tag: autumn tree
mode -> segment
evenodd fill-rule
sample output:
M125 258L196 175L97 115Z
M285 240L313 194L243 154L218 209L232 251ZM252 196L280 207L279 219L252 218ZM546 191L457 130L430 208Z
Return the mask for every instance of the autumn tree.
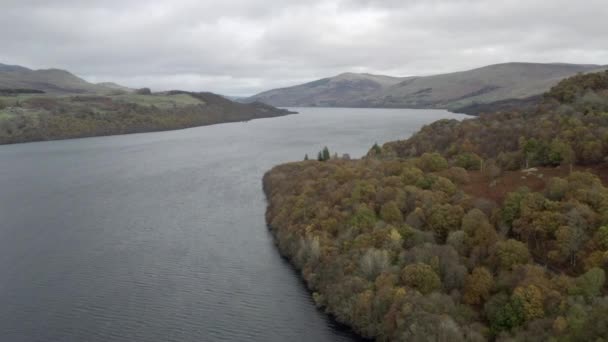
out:
M447 169L449 165L446 159L438 153L425 153L419 157L418 162L418 167L423 170L429 172L435 172Z
M389 201L381 207L380 216L383 221L390 223L399 224L403 222L403 216L396 202L394 201Z
M522 307L524 320L529 321L537 318L541 318L544 316L543 299L543 293L537 286L533 285L529 285L524 287L517 287L514 291L512 296L514 301L520 303Z
M559 262L567 261L571 267L575 267L577 262L577 254L583 243L587 240L587 236L583 228L578 225L565 225L567 226L562 226L555 232L556 244L557 249L550 252L549 257L553 260Z
M576 160L576 156L575 152L571 146L567 143L563 141L558 139L554 139L551 143L550 148L548 159L552 165L567 165L572 173L573 165Z
M485 164L484 169L484 173L489 180L493 181L497 179L502 174L502 170L497 163L494 160L490 160Z
M450 231L457 231L460 227L463 215L464 215L462 207L448 204L444 204L442 205L438 205L433 207L428 218L428 226L435 234L438 241L445 242Z
M608 250L608 225L606 225L599 228L598 229L595 236L594 241L599 244L600 247L605 250Z
M553 177L548 181L546 186L545 193L546 197L552 200L557 201L563 199L566 194L568 190L568 181L564 179L557 177Z
M484 258L488 256L490 248L498 241L498 235L485 214L480 209L472 209L462 218L462 229L466 234L466 239L465 241L467 246L477 258Z
M467 170L481 170L482 160L477 154L470 152L466 152L458 155L454 157L454 165L463 168Z
M523 136L520 140L520 145L522 149L525 156L525 167L526 169L530 167L531 163L537 159L541 148L539 142L534 138L526 140Z
M501 241L496 244L495 258L496 258L497 265L500 269L511 270L515 265L527 263L530 259L530 254L527 246L523 243L519 241L513 239L509 239L505 241Z
M384 271L387 269L390 264L390 257L389 253L385 250L380 250L373 248L368 249L362 257L360 263L360 267L363 273L368 279L373 280Z
M502 218L506 224L510 227L512 226L514 220L520 216L521 212L521 204L524 199L530 193L529 189L524 187L517 190L508 194L505 199L502 211Z
M431 266L423 263L414 263L416 264L411 264L404 267L401 273L401 278L404 284L419 291L424 295L439 289L441 286L441 281L439 277L432 268Z
M524 323L525 317L522 302L516 298L510 298L506 293L498 293L489 299L484 306L484 311L489 322L492 333L496 335L504 331L510 331Z
M473 305L479 305L489 298L492 289L494 285L494 280L492 275L485 267L476 267L471 274L466 277L463 293L463 301L468 304Z
M605 271L600 268L594 267L580 276L576 280L576 287L572 290L574 294L579 294L585 297L589 301L595 297L601 294L601 291L605 283L606 278Z

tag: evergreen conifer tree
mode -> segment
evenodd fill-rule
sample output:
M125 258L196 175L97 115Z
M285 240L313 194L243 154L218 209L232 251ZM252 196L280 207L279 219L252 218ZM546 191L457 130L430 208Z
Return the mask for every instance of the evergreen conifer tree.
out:
M329 150L327 146L325 146L322 152L323 161L326 161L330 159L331 158Z

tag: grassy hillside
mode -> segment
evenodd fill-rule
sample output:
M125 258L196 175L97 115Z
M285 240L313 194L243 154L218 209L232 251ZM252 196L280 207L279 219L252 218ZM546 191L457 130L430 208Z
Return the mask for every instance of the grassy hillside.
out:
M602 341L608 334L608 288L605 281L608 261L608 72L571 77L559 83L543 96L540 105L525 112L496 113L462 121L442 120L425 127L410 139L373 147L366 158L359 160L304 161L277 166L264 176L264 188L269 200L267 221L281 252L300 270L318 305L362 335L382 341Z
M476 102L481 103L493 102L504 99L524 98L543 93L548 90L562 79L580 72L594 70L597 66L558 64L509 63L489 66L468 71L435 76L423 77L400 83L373 100L380 104L386 103L391 105L423 107L427 106L453 108Z
M249 104L236 103L211 93L193 93L175 91L149 95L127 94L109 96L89 95L68 95L64 96L30 95L8 96L0 97L0 144L85 137L179 129L225 122L244 121L253 119L286 115L290 112L259 103Z
M103 82L99 83L96 83L96 85L108 89L121 91L129 93L134 91L134 89L123 86L113 82Z
M581 72L596 71L600 66L592 65L519 63L505 63L467 71L433 76L401 78L360 74L345 74L293 87L273 90L253 96L250 100L257 100L274 105L289 106L324 106L422 108L444 108L453 109L474 104L487 103L509 99L522 99L542 94L563 79Z
M327 78L304 84L292 87L272 90L264 92L244 100L248 102L259 101L277 106L343 106L350 103L356 103L361 99L372 94L379 93L383 90L402 81L402 78L365 74L346 73L331 78Z
M37 70L33 70L23 67L0 64L0 90L5 89L33 89L42 91L51 94L74 94L89 93L93 94L98 93L103 94L110 93L116 90L116 85L110 86L102 84L92 84L64 70L55 69Z

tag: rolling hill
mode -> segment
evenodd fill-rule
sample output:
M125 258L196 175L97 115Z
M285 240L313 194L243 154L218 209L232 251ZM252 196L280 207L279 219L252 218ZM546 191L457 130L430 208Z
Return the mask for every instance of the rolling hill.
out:
M103 82L99 83L96 83L96 85L102 87L115 90L128 92L132 92L136 89L129 88L113 82Z
M110 135L171 130L229 122L246 121L259 118L266 118L286 115L294 113L287 110L275 108L261 102L241 103L232 101L222 96L206 92L187 92L178 90L153 93L147 87L137 91L111 82L92 84L67 71L56 69L34 70L21 66L0 64L0 145L5 144Z
M395 85L404 80L403 78L367 74L345 73L334 77L322 79L308 83L291 87L272 90L267 91L244 100L250 102L258 101L279 106L356 106L363 99L375 94L379 94L390 87Z
M0 64L0 89L25 89L42 91L51 94L102 94L114 92L118 89L123 90L129 89L115 84L106 83L96 84L90 83L65 70L55 69L34 70L21 66Z
M248 102L258 101L277 106L310 106L355 107L420 108L444 108L453 110L475 104L484 104L513 99L525 99L542 94L563 79L576 74L597 71L606 68L598 65L521 63L506 63L493 65L467 71L423 77L395 77L365 74L348 73L296 86L268 91L253 96L247 99Z

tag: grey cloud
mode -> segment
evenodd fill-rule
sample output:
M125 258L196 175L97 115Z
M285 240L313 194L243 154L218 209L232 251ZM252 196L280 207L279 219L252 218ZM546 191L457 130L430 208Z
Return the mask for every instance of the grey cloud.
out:
M92 81L115 81L134 87L148 86L158 89L206 90L237 95L246 95L270 88L289 85L348 71L403 75L441 73L508 61L562 62L608 64L608 27L605 23L608 12L605 0L568 1L562 0L337 0L333 1L259 0L234 0L212 1L187 0L161 1L109 0L80 1L4 0L0 17L0 63L20 64L32 67L54 67L65 68Z

